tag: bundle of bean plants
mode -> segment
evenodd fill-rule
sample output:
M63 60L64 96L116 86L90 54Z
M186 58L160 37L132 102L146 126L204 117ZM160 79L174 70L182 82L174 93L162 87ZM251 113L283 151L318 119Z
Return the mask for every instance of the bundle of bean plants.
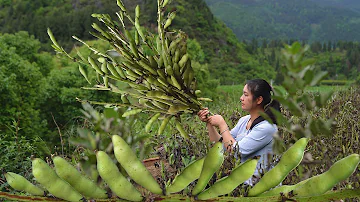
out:
M110 18L109 14L92 14L92 16L98 19L102 26L95 23L91 25L97 32L89 32L99 39L108 42L113 49L105 51L101 51L89 45L85 42L75 36L73 38L84 44L91 50L91 54L87 57L78 52L76 56L72 56L66 52L57 42L50 29L48 29L48 33L53 43L52 46L57 53L65 55L75 62L79 63L79 70L86 80L94 86L83 88L89 90L110 91L118 94L121 99L118 103L102 103L95 101L88 101L93 104L100 104L109 106L126 107L130 109L123 116L133 115L142 112L151 113L152 116L145 128L148 133L150 126L157 120L161 119L162 123L158 130L158 134L162 134L169 121L173 119L175 127L183 137L188 137L181 124L181 115L195 113L202 108L202 101L211 101L210 99L198 97L200 92L197 88L190 57L187 53L187 35L179 30L170 30L170 26L176 15L176 11L169 12L165 16L166 7L169 1L165 0L158 0L158 20L157 35L146 31L140 24L140 8L138 4L135 9L135 19L131 18L122 1L118 0L117 3L120 9L116 14L118 18L117 21ZM94 71L97 76L96 84L89 80L87 75L89 71ZM126 83L131 88L118 88L115 82Z

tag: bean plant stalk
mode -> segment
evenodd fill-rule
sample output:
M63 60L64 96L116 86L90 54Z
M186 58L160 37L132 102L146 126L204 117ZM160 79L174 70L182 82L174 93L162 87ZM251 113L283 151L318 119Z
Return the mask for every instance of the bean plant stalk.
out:
M162 134L168 122L173 118L177 129L183 137L189 136L184 130L180 123L182 114L194 114L203 108L202 101L211 101L211 99L198 97L201 93L197 88L190 57L187 53L187 36L184 32L176 30L169 30L169 27L176 15L176 11L172 11L165 16L166 7L169 2L168 0L157 0L158 10L157 16L158 28L156 35L149 32L140 25L140 8L138 4L135 9L135 19L131 18L126 8L121 0L117 0L117 4L120 9L116 14L118 22L113 20L108 14L92 14L92 16L98 19L104 25L101 26L95 23L91 26L98 32L89 32L94 36L110 44L113 49L105 51L101 51L83 41L75 36L73 38L85 45L92 53L86 59L78 50L76 56L72 56L66 52L57 42L52 32L48 28L48 34L53 43L52 46L57 53L63 54L79 64L79 70L86 80L91 84L93 83L88 79L88 71L94 71L97 77L97 84L90 87L84 87L82 89L104 91L120 94L121 101L114 103L107 103L95 101L89 101L89 103L131 108L124 116L133 115L142 112L150 112L159 119L163 120L157 134ZM119 89L114 82L120 82L125 83L130 87L125 89ZM134 99L138 101L129 101Z

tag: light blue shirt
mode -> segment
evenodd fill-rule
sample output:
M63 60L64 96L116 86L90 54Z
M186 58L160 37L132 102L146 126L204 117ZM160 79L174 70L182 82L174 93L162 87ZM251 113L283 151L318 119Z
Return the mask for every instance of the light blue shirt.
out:
M262 170L267 170L269 169L268 165L270 165L272 159L270 154L274 154L272 149L273 145L273 135L279 130L275 124L272 124L265 120L255 125L251 130L247 130L246 127L247 124L250 119L250 114L241 118L236 125L230 132L233 137L236 141L233 146L239 149L239 151L241 154L241 162L243 162L250 158L252 158L256 156L260 156L260 158L257 165L257 169L255 170L254 175L259 176L259 172L263 174Z

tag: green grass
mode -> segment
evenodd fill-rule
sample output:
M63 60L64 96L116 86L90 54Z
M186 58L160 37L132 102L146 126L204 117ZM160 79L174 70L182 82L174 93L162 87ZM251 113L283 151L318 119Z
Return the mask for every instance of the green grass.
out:
M342 91L348 89L349 87L348 85L338 86L331 86L325 85L322 85L318 86L310 87L308 90L308 92L321 92L338 91Z
M344 85L340 86L341 85L336 86L322 85L318 86L310 87L306 90L309 92L328 92L332 90L335 91L342 91L348 89L349 87L348 85ZM222 85L218 87L219 94L220 93L227 93L227 94L236 96L240 97L242 93L243 85Z

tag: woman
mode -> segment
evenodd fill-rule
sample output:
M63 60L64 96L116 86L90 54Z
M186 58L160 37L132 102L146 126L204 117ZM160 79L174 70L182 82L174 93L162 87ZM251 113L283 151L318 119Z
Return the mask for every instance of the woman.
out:
M198 112L200 120L207 123L206 125L208 130L210 141L222 141L226 149L231 150L236 147L241 155L241 162L243 162L250 158L257 156L260 156L259 162L255 171L254 175L258 177L263 169L268 170L268 166L272 159L268 159L272 152L273 136L277 131L276 120L270 109L273 108L280 111L280 104L271 98L272 92L272 88L269 83L262 79L256 79L247 81L243 89L243 94L240 98L242 110L249 112L249 114L241 118L233 129L230 131L228 126L221 115L206 116L210 113L206 107ZM272 124L260 116L260 112L266 113L272 120L274 124ZM253 180L247 180L247 184L253 185Z

